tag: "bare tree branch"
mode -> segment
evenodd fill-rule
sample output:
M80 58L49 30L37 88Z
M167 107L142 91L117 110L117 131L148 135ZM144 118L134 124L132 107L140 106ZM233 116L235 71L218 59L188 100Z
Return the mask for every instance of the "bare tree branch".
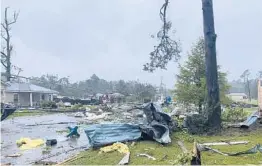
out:
M7 55L3 52L1 50L1 58L3 55L6 59Z
M6 68L7 68L7 66L3 60L1 60L2 65Z
M9 22L8 24L10 25L16 23L17 19L19 15L19 12L14 12L13 15L13 21Z
M8 39L5 37L3 33L1 33L1 37L7 42Z
M169 3L169 0L165 0L165 2L162 6L160 10L160 18L163 23L163 25L161 29L157 34L157 39L161 42L156 46L154 46L154 50L150 54L150 63L146 63L143 70L151 72L158 68L165 69L169 61L171 61L174 57L176 62L180 59L181 48L180 47L180 42L178 41L172 40L168 35L168 33L171 29L172 24L166 20L166 13L167 7Z

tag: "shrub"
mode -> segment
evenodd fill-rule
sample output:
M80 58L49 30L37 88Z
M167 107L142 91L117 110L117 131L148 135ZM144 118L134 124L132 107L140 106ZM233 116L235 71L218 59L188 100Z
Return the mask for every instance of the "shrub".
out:
M230 109L226 109L223 113L222 111L222 120L228 122L237 122L244 121L248 115L249 114L242 109L244 108L228 108Z
M76 104L71 107L73 111L74 110L82 110L84 108L82 104Z
M42 102L41 103L41 108L57 108L57 106L55 102L51 101L44 101Z

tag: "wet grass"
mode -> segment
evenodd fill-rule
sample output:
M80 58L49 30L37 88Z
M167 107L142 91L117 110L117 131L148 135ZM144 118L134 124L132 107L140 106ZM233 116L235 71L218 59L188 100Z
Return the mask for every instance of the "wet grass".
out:
M172 135L172 145L164 146L152 141L142 141L138 142L133 146L131 146L131 143L127 143L131 153L130 160L130 165L161 165L180 164L176 162L179 158L179 155L182 154L182 150L180 148L177 143L178 140L182 140L189 151L192 149L194 140L200 143L210 142L231 141L251 141L246 145L217 146L213 146L211 147L220 150L224 152L237 152L249 149L259 143L262 144L262 129L251 132L229 131L220 135L214 136L196 136L190 135L185 132L177 132ZM243 155L234 157L232 156L224 156L216 153L208 152L203 152L201 157L203 165L211 165L234 164L242 165L245 164L262 164L262 153ZM104 153L99 153L99 150L87 150L79 154L80 158L71 162L64 163L67 165L113 165L117 164L121 160L124 155L118 152ZM156 158L156 160L152 160L145 157L139 157L136 155L140 153L145 153L152 156Z
M31 111L27 110L22 110L24 111L17 111L12 114L13 115L8 116L7 120L8 119L15 118L16 117L29 116L44 115L48 113L38 110L29 110Z

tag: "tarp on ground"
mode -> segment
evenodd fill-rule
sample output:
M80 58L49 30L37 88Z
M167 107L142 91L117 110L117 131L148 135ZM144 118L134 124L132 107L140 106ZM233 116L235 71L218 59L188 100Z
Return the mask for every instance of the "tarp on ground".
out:
M141 131L138 125L124 124L94 124L96 125L91 125L86 128L85 131L86 134L89 140L90 145L93 147L97 147L111 144L117 142L121 142L137 140L141 138Z
M16 111L16 108L13 107L9 105L4 105L6 104L1 103L1 121L5 120L5 119Z
M254 111L247 119L248 120L246 120L242 123L241 123L240 127L243 128L248 128L253 125L255 124L259 117L259 112L258 111Z
M175 124L172 120L170 116L162 112L160 107L153 103L148 103L143 109L146 115L147 119L147 124L140 125L122 124L101 124L91 125L86 128L85 132L89 140L91 147L97 147L106 145L111 144L117 142L121 142L132 141L140 139L150 139L155 140L160 143L166 144L172 142L169 135L171 131L175 128Z

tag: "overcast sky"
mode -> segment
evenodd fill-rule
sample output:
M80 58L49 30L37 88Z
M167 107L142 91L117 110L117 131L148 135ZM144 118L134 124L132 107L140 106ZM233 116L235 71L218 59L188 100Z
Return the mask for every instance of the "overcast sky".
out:
M169 63L167 71L159 70L154 73L149 73L142 70L143 66L149 59L149 53L153 48L156 41L150 37L158 31L161 26L159 15L159 10L164 0L1 0L2 15L5 7L10 6L10 11L21 10L17 23L13 25L12 32L12 40L15 50L12 59L14 65L20 67L24 70L20 75L27 76L40 76L43 74L57 74L61 76L70 76L71 81L77 81L87 79L94 73L107 80L138 80L154 84L159 86L161 76L163 76L163 81L169 88L173 87L175 80L175 75L178 71L177 66L174 62ZM262 44L262 0L256 0L249 1L245 0L214 0L214 11L216 32L218 36L217 41L217 56L218 62L222 67L223 71L228 72L229 80L238 79L245 69L250 69L254 76L257 71L262 69L262 56L261 52ZM173 23L173 27L177 32L174 37L181 40L184 60L192 44L198 37L203 35L202 24L202 15L201 0L171 0L168 10L168 17Z

